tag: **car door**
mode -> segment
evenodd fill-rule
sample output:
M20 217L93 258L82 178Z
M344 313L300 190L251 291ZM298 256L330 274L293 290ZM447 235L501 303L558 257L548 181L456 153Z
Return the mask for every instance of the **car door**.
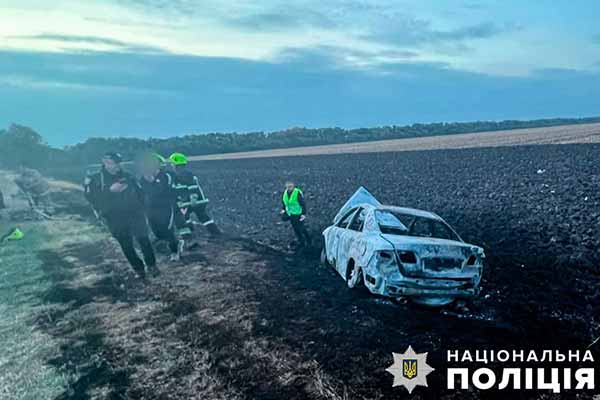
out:
M338 247L338 257L339 264L338 269L341 275L346 279L346 271L350 258L357 262L363 250L360 241L362 234L362 229L365 221L366 213L365 209L362 207L358 207L352 215L352 217L346 227L340 235L340 241Z
M340 253L339 248L340 248L341 240L346 230L347 225L351 221L354 214L356 212L356 208L353 208L346 213L342 217L331 229L329 237L329 243L327 243L328 251L328 257L331 264L339 271L338 267L340 264L338 261L338 257Z

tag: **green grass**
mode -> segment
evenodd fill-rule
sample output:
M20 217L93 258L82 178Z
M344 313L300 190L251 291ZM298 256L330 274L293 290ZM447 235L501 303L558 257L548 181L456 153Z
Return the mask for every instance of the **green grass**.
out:
M48 365L47 361L58 354L58 342L35 327L34 318L43 313L46 307L40 297L52 284L44 272L41 261L36 255L37 251L51 244L51 236L43 223L29 223L21 226L26 238L20 241L0 244L0 350L0 398L5 400L50 399L65 391L72 377Z

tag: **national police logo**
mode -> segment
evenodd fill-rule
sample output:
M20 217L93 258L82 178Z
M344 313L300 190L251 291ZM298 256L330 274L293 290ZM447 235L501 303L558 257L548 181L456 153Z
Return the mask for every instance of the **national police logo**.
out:
M411 346L402 354L393 353L394 362L389 368L385 369L394 376L393 387L400 386L405 386L409 393L418 385L427 387L427 383L426 376L435 370L428 365L427 364L427 353L423 353L419 354L415 353Z
M402 360L403 370L403 376L408 379L412 379L416 377L417 375L417 360L415 359L405 359L407 360Z

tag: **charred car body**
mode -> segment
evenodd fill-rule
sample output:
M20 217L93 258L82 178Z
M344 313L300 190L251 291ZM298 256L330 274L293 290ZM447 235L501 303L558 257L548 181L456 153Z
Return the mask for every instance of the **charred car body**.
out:
M440 217L433 213L415 209L382 205L365 189L361 187L340 210L334 219L334 224L323 231L324 245L321 261L334 267L351 288L364 284L372 293L395 298L407 297L417 303L434 306L442 306L459 299L468 299L478 295L483 266L484 250L480 247L465 243L455 231Z

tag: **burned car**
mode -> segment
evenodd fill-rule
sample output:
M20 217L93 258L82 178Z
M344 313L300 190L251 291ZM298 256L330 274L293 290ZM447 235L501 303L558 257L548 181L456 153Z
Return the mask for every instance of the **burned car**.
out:
M465 300L478 295L483 266L484 252L481 247L465 243L455 231L439 216L431 212L408 208L383 205L361 186L340 210L334 219L334 224L323 231L324 245L321 257L322 263L330 265L346 280L348 287L353 288L363 285L372 293L393 298L408 298L417 303L433 306L441 306L449 304L456 300Z

